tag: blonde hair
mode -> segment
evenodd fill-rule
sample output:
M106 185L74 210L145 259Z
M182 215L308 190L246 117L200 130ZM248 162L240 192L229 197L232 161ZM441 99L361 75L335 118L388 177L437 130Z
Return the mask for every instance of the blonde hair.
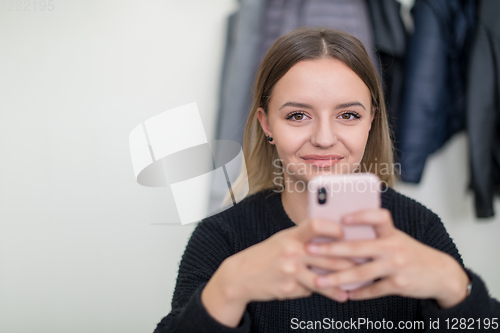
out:
M269 102L274 85L282 78L291 67L300 61L320 59L330 57L342 61L356 73L370 90L372 108L375 113L362 160L355 172L371 172L376 174L387 186L392 187L395 181L395 175L393 171L393 147L383 92L377 73L362 43L355 37L343 31L325 28L299 28L279 38L269 49L260 65L253 88L253 98L252 107L246 122L243 140L243 151L244 159L241 172L231 189L236 197L241 197L241 193L246 190L247 174L249 190L248 196L265 189L283 187L282 180L277 185L274 181L283 169L275 145L269 144L257 117L258 108L262 107L267 115ZM376 167L384 164L392 169L388 174L382 172L382 168ZM224 204L231 203L231 193L224 198ZM279 160L278 164L274 166L273 161ZM367 166L375 166L374 170Z

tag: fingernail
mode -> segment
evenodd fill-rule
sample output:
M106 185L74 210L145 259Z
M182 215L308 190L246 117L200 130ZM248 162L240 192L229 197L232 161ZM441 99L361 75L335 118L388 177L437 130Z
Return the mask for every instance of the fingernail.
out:
M323 287L328 285L328 279L325 277L320 277L317 279L317 283L321 286Z
M319 247L317 245L313 244L309 244L308 246L308 250L313 253L318 253L319 251Z

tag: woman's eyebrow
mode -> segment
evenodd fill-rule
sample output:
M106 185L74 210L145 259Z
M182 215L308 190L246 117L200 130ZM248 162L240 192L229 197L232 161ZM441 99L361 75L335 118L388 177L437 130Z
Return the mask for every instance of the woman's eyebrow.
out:
M295 102L287 102L280 107L279 110L283 109L285 107L289 106L301 108L314 109L311 105L303 103ZM340 109L347 108L353 106L361 106L365 111L366 109L362 103L358 102L346 102L348 103L343 103L336 106L336 109Z
M350 102L346 103L340 104L336 106L336 109L340 109L347 108L353 106L361 106L366 112L366 109L363 104L362 104L359 102Z
M288 102L284 104L278 109L280 110L285 107L290 106L302 108L314 109L313 108L311 105L303 103L293 102Z

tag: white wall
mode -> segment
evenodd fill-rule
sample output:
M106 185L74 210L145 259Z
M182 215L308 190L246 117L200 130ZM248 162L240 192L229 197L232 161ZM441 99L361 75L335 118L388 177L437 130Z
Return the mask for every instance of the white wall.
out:
M10 333L31 332L152 332L161 318L168 314L179 261L193 226L181 226L169 189L142 187L136 183L130 158L128 137L131 130L143 121L163 111L197 101L208 138L214 137L218 85L225 39L225 18L236 6L235 0L107 1L55 0L53 11L15 11L0 10L0 332ZM154 226L149 223L178 223L179 226Z
M55 0L53 11L34 11L33 5L26 11L0 9L0 332L152 332L160 319L168 313L179 261L193 226L181 226L169 189L142 187L135 182L128 147L128 133L139 123L165 110L197 101L208 137L214 136L218 84L225 37L225 18L236 6L236 0L104 1ZM457 137L438 154L430 159L421 186L399 186L400 190L422 202L441 216L468 264L484 277L495 296L500 297L500 268L494 254L500 253L500 206L496 203L497 216L494 221L483 223L474 220L471 196L465 194L467 150L464 135ZM156 226L151 223L179 223L179 226Z

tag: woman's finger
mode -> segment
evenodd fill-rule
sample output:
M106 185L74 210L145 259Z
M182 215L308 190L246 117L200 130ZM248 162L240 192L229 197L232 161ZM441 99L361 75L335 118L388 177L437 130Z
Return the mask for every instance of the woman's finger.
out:
M339 302L343 302L347 301L347 292L344 291L337 287L325 288L318 288L315 283L315 279L319 276L304 265L297 275L297 279L304 287L313 292L324 295L324 296Z
M379 278L384 277L391 273L391 266L384 261L378 260L358 265L357 265L352 268L336 272L316 278L316 285L321 288L326 287L337 287L341 285L355 283L359 283L368 281L372 281Z
M351 300L363 300L372 299L392 295L397 295L394 288L394 284L389 278L385 278L371 284L367 286L354 290L348 291L348 298Z
M337 301L342 303L348 300L348 292L341 289L337 287L332 287L328 288L318 288L315 292L333 300Z
M378 237L383 237L388 235L393 232L395 228L393 222L392 216L389 210L384 208L378 208L376 209L367 209L352 213L344 215L340 221L345 225L371 225L374 227Z
M338 302L344 302L348 300L348 296L347 292L337 287L321 288L316 285L315 281L318 275L306 267L304 267L297 276L299 282L303 284L309 289L315 292Z
M338 222L332 220L315 218L306 220L296 228L297 238L303 242L308 242L315 238L320 237L327 237L337 239L342 239L344 236L342 225Z
M311 266L328 270L341 270L353 267L356 263L349 259L343 258L335 258L328 256L312 256L308 255L304 257L304 262L307 266Z
M317 278L317 274L316 274L305 266L302 266L298 271L296 276L297 280L301 284L305 287L311 290L315 290L316 289L315 282L314 283L316 276Z
M349 258L373 258L384 255L386 251L384 247L385 241L378 239L372 240L362 240L340 241L319 244L315 243L310 243L306 245L306 251L310 254L329 256Z

